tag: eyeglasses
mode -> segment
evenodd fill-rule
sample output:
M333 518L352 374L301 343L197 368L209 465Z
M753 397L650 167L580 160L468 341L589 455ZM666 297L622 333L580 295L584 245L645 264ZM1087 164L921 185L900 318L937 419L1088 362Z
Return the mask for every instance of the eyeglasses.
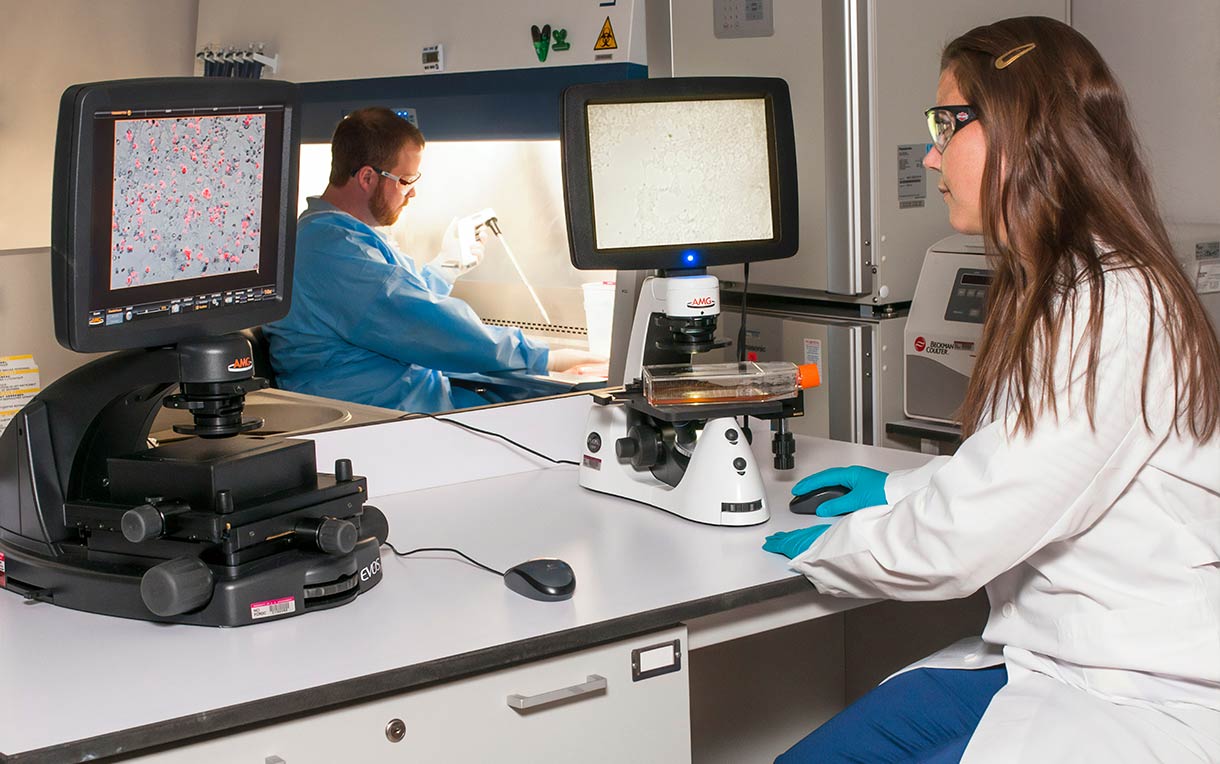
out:
M371 165L367 165L381 176L389 179L397 183L400 187L404 191L419 181L422 176L422 172L418 172L409 177L399 176ZM353 177L363 168L358 168L358 169L352 172Z
M973 107L966 105L946 105L930 107L925 113L930 134L938 151L943 152L955 132L979 118L979 114Z

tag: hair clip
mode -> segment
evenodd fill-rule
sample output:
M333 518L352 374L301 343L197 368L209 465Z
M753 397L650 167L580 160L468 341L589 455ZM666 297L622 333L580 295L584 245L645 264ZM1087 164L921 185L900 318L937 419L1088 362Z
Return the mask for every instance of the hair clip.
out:
M1014 48L996 58L994 65L996 69L1005 69L1021 57L1036 47L1036 43L1029 43Z

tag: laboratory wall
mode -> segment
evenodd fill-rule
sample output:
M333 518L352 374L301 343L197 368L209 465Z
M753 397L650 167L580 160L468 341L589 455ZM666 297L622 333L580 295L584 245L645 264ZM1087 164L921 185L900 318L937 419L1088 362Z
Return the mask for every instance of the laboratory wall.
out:
M1135 123L1177 258L1194 285L1216 331L1220 332L1220 0L1175 0L1171 6L1155 6L1131 0L1073 0L1073 24L1095 44L1125 88Z
M1168 4L1143 3L1136 0L1072 0L1073 25L1095 44L1126 90L1139 136L1147 157L1165 217L1172 222L1220 223L1220 2L1216 0L1175 0Z
M181 76L193 73L195 30L199 0L58 0L48 3L5 3L0 33L0 95L0 318L0 356L32 354L40 367L43 386L89 358L62 348L55 342L51 314L50 267L50 218L53 153L60 93L70 84L110 79L149 76Z

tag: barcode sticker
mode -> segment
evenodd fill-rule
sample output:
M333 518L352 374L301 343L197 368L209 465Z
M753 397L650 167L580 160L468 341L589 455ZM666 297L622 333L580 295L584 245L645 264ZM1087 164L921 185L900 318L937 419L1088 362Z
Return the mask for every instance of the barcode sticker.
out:
M0 553L0 573L6 572L5 561L5 557L3 553Z
M295 597L285 597L279 599L255 603L250 605L251 617L253 620L295 612Z

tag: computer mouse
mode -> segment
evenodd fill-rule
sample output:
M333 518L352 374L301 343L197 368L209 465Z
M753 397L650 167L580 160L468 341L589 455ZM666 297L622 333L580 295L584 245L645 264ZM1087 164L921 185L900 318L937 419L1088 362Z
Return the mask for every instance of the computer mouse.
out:
M815 514L818 507L827 501L845 495L850 489L841 485L832 485L815 489L809 492L793 496L789 505L790 511L799 514Z
M563 560L552 558L539 558L526 561L508 569L504 575L505 585L511 590L529 598L541 601L558 601L572 598L576 585L575 576L571 567Z

